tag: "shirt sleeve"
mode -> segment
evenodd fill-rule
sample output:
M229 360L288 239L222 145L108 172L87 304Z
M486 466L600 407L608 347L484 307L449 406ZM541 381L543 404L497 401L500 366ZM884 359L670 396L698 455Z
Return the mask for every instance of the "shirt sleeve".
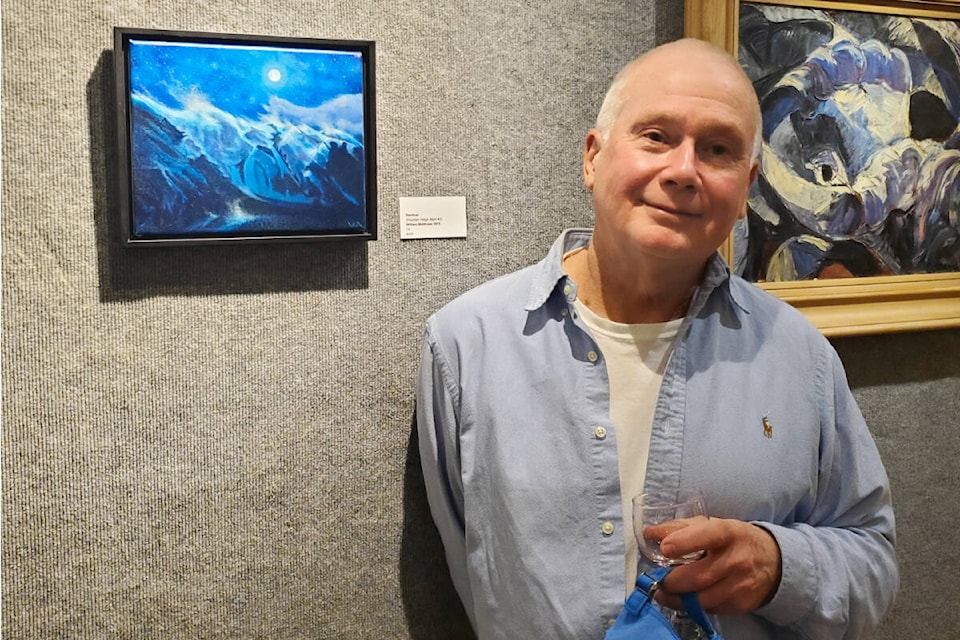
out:
M829 345L824 350L820 368L821 414L820 466L814 506L805 521L785 524L756 523L772 533L780 546L782 558L782 580L772 600L754 613L779 626L789 627L801 637L815 640L868 638L892 605L900 581L895 553L895 525L888 480L877 449L848 386L840 359Z
M433 519L441 536L452 581L475 629L473 602L467 568L463 492L459 451L459 392L452 370L446 360L428 322L424 335L417 391L416 412L420 458L428 501Z

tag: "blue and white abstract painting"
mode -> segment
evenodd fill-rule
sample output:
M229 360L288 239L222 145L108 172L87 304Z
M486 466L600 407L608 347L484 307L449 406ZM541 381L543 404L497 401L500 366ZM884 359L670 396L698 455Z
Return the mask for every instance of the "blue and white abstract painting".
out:
M129 39L129 125L131 180L131 235L135 237L183 237L361 233L367 227L367 173L364 132L364 68L362 51L236 44Z
M739 60L755 85L763 113L763 152L760 174L750 195L748 218L735 235L735 269L753 282L960 271L960 22L850 11L817 10L746 2L739 6Z

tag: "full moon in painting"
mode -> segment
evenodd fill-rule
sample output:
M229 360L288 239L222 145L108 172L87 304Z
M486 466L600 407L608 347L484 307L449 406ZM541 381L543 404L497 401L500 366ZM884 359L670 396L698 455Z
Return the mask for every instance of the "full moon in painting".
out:
M273 68L268 71L267 76L270 81L275 83L281 81L281 73L277 68Z

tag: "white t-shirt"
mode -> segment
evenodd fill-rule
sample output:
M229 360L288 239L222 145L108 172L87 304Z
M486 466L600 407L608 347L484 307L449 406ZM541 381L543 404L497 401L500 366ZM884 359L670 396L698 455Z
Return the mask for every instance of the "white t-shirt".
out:
M578 299L573 305L597 343L605 359L610 385L610 419L615 428L624 523L623 530L625 538L625 578L626 594L633 591L637 571L637 543L634 537L632 514L632 498L643 491L654 411L664 371L682 320L678 319L662 323L640 324L622 324L596 315Z

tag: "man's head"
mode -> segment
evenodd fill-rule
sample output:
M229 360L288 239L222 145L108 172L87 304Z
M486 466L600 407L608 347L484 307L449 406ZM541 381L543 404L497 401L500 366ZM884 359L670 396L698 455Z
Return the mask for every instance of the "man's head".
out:
M705 54L715 54L717 63L730 66L732 70L749 83L749 79L732 57L721 49L701 40L691 39L684 39L663 45L646 53L635 59L622 68L615 77L608 89L597 116L596 128L605 139L623 104L624 97L623 90L631 76L634 68L649 56L667 53L673 48L681 49L687 47L701 48ZM755 115L757 116L752 149L752 160L757 161L761 152L762 142L762 121L760 116L759 105L757 105Z
M584 180L593 195L596 222L594 243L625 258L640 252L649 257L694 266L701 265L726 237L737 219L745 214L748 189L757 172L757 153L760 142L760 111L751 83L735 61L722 50L699 40L686 39L659 46L627 65L615 79L601 109L596 127L587 136L584 158Z

